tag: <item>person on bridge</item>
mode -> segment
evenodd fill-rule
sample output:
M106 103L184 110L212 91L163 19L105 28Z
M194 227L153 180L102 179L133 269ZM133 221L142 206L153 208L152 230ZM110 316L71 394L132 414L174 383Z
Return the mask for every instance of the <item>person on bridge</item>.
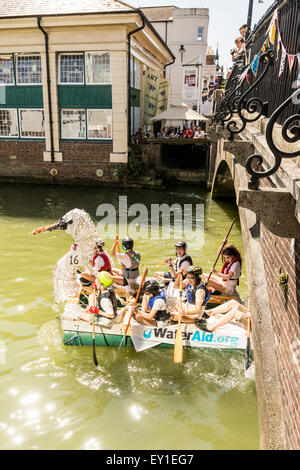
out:
M242 263L241 256L237 248L233 245L226 245L222 251L222 257L225 262L220 273L215 270L211 271L215 274L211 276L207 285L208 288L212 288L216 291L220 292L221 295L232 296L238 296L237 287L239 283L239 278L241 275L241 267ZM204 273L202 277L205 282L209 276Z

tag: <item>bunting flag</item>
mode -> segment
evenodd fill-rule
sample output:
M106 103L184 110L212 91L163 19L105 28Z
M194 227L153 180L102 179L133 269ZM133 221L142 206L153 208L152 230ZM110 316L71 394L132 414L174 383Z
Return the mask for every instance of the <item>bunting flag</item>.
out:
M286 57L287 54L285 49L283 45L283 43L281 49L282 51L281 56L281 60L280 64L278 77L280 77L284 70L285 63Z
M288 56L288 62L290 71L292 71L292 70L294 63L294 62L296 55L291 54L287 54Z
M264 44L262 48L263 53L264 53L268 52L271 48L270 46L269 39L267 39Z
M274 45L276 34L276 21L278 21L278 10L276 9L273 14L272 18L267 31L266 36L267 34L272 45L273 43Z
M250 81L248 73L246 73L246 79L249 84L250 84Z
M298 84L297 84L299 88L300 82L300 53L297 54L298 62L298 79L297 77Z
M251 68L253 73L256 78L258 71L258 70L260 59L260 53L258 53L255 57L252 63Z
M276 51L276 61L277 61L279 57L279 53L281 46L281 38L279 28L278 30L277 44Z

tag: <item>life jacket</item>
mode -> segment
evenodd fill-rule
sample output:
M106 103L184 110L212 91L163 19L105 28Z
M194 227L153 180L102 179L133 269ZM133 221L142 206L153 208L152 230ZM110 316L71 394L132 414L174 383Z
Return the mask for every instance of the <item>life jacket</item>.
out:
M195 288L192 288L192 286L188 284L185 290L186 295L188 303L195 305L196 301L196 292L199 288L200 289L204 290L205 294L205 298L203 304L205 306L211 296L211 294L204 284L201 284Z
M148 306L150 310L152 310L155 300L160 299L164 300L166 303L166 298L164 290L162 289L160 293L160 294L150 298ZM161 321L159 320L164 320L167 318L167 314L166 307L165 309L159 310L156 313L154 317L155 319L156 320Z
M180 268L182 264L185 261L187 261L191 264L189 265L193 265L193 262L191 257L186 253L182 258L183 259L177 258L176 257L175 264L175 271L177 272Z
M99 310L99 315L101 315L101 311L103 311L102 307L101 306L101 300L105 298L108 298L111 302L113 306L114 316L115 318L117 314L117 301L113 286L109 286L104 292L100 291L99 296L98 294L96 303Z
M129 251L124 253L129 257L131 264L130 268L126 268L122 263L122 274L127 280L136 279L139 275L139 262L141 257L139 253L132 250Z
M103 260L105 264L104 265L100 270L100 272L103 271L107 271L111 273L111 268L112 268L110 260L108 256L105 252L100 252L102 253L96 253L93 257L93 261L92 259L93 265L94 266L95 266L95 262L96 258L100 256Z
M241 263L240 258L236 257L238 258L234 258L234 260L232 262L228 261L223 265L221 272L223 274L228 275L233 264L237 262ZM237 285L239 285L239 278L235 279L231 278L230 280L235 281L237 281Z

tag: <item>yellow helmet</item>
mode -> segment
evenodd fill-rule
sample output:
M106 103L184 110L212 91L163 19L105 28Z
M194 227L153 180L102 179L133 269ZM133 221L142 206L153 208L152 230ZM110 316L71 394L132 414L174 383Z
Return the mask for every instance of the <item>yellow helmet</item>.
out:
M108 272L107 271L103 271L98 274L98 279L101 284L105 287L109 287L112 283L113 285L114 280L113 276Z

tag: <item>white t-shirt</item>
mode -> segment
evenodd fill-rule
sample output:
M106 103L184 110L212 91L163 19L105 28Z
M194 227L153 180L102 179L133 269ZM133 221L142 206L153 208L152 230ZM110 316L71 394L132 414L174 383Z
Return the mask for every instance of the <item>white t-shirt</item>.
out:
M241 267L240 262L236 261L238 262L233 263L228 274L232 272L233 274L231 281L232 280L236 280L240 277L241 273Z
M232 279L225 281L223 281L226 289L225 294L229 295L233 295L236 294L236 290L237 282L238 279L241 274L241 266L239 262L238 261L234 263L233 264L228 273L233 273L232 278Z
M163 299L159 298L161 299L156 299L154 302L152 309L156 310L154 311L165 310L166 308L166 303Z
M95 264L94 269L99 272L100 272L101 268L105 265L105 262L101 255L99 254L100 255L96 257L94 264ZM112 267L114 266L114 264L111 258L107 253L103 251L104 254L108 257Z
M120 253L116 253L116 256L119 262L123 264L126 267L124 268L130 269L131 267L131 261L130 256L129 256L125 254Z

